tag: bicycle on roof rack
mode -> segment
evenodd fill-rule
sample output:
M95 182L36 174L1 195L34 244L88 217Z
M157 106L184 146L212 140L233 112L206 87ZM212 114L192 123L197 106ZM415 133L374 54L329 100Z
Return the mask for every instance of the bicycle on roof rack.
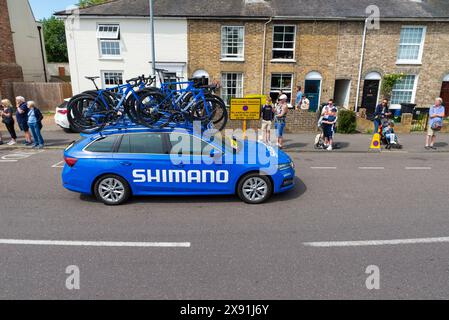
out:
M128 80L125 85L117 78L115 87L100 90L95 81L100 77L85 77L93 82L96 90L89 90L73 97L68 104L68 119L73 128L83 133L94 133L102 130L107 126L117 126L121 121L124 128L134 124L152 128L175 127L191 127L194 121L199 121L203 128L222 130L226 126L228 119L227 109L222 99L214 94L216 86L209 86L206 78L189 79L189 81L178 81L166 81L166 69L156 69L161 83L160 88L155 87L157 76L148 77L142 76Z
M126 84L120 84L114 87L105 89L99 89L96 91L87 91L73 97L69 102L67 108L68 112L67 116L69 121L74 128L83 133L93 133L101 130L108 125L113 125L117 123L121 120L125 121L127 116L131 122L137 122L136 115L133 111L136 107L135 105L140 99L140 95L143 95L149 89L147 85L155 80L151 77L147 78L142 76L126 81ZM96 77L89 77L94 83L97 89L95 81Z
M225 104L217 97L210 94L198 79L191 79L191 81L185 82L166 82L161 84L160 92L149 92L143 95L137 104L138 108L136 112L138 116L139 123L150 128L160 128L170 126L174 127L191 124L196 121L200 122L203 128L222 130L226 125L228 120L228 116Z

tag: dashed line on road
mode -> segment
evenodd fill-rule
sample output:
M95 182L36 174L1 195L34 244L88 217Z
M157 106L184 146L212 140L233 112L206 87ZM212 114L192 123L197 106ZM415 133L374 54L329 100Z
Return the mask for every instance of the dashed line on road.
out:
M404 169L409 170L432 170L432 168L430 167L407 167Z
M312 170L335 170L338 168L336 167L311 167Z
M334 247L346 247L369 246L379 246L392 245L415 244L443 243L449 243L449 237L439 237L437 238L426 238L406 239L384 240L355 241L341 241L319 242L313 242L303 243L303 245L313 247L327 248Z
M64 168L65 161L61 161L57 163L53 165L52 164L52 168Z
M192 243L186 242L118 242L96 241L65 241L43 240L26 240L4 239L0 239L0 245L22 245L45 246L64 246L87 247L128 247L147 248L151 247L174 248L190 248Z
M357 169L362 170L383 170L386 168L384 167L360 167Z
M0 159L0 163L11 163L18 162L18 160L6 160Z

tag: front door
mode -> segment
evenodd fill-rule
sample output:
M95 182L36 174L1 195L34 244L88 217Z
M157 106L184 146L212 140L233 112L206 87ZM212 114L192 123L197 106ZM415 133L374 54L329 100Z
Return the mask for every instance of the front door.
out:
M362 104L362 108L366 108L367 115L372 115L374 114L378 99L379 88L380 82L379 80L365 80L363 92Z
M447 118L449 115L449 81L447 82L443 82L441 91L441 95L440 95L443 100L445 107L445 114Z
M320 100L321 80L306 80L305 83L304 93L306 97L310 100L310 110L311 112L315 112L318 108Z

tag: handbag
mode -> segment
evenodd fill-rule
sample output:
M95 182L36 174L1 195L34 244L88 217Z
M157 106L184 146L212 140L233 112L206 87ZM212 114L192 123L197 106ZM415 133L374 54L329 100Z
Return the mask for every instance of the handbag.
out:
M431 127L432 130L435 131L440 131L442 128L442 122L438 120L434 122L433 123Z

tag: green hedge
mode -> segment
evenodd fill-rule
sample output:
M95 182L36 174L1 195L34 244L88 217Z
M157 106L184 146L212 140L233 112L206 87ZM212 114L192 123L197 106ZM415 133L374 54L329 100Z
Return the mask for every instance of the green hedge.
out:
M340 133L347 134L351 134L356 132L357 125L356 118L356 113L353 111L343 109L341 110L340 110L338 114L337 131Z

